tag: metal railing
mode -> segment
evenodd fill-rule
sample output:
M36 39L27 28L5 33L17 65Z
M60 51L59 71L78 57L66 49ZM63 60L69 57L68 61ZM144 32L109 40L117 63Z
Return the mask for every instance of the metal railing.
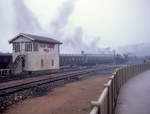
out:
M0 69L0 76L5 76L10 74L11 72L11 70L9 69Z
M104 83L104 87L105 87L100 96L98 100L99 101L93 101L91 102L92 106L92 110L91 110L90 114L113 114L115 113L115 109L118 96L120 88L121 88L124 83L126 83L126 81L132 77L149 69L150 69L150 64L146 63L148 64L142 64L127 66L117 69L112 75L113 76L109 77L109 81L105 84Z

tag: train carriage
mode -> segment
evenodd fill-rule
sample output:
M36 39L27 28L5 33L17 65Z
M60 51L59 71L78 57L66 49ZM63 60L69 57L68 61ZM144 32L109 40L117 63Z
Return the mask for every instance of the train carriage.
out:
M118 57L119 56L115 57L110 55L101 55L83 54L85 55L80 54L76 55L78 54L75 55L71 54L61 54L59 58L60 60L60 66L64 66L71 65L69 66L78 65L89 65L104 64L111 64L115 63L119 64L120 63L125 62L124 58ZM0 69L2 69L7 68L12 61L12 54L8 53L7 54L5 53L0 53Z
M115 57L111 55L105 55L84 54L72 55L74 54L61 54L59 57L59 62L60 68L62 68L66 66L68 67L79 66L88 66L100 64L102 65L107 64L107 65L118 64L125 63L127 60L125 58L116 56L117 57ZM10 68L9 67L10 63L12 63L12 54L8 53L9 54L1 53L0 56L0 69Z
M0 69L4 69L8 67L8 66L12 61L12 55L9 53L0 53Z

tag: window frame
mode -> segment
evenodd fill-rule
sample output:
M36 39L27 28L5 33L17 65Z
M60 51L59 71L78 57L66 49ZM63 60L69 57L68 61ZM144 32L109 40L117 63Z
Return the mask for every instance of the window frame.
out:
M52 59L51 61L51 65L53 68L54 64L54 59Z
M16 52L20 52L21 48L20 42L14 42L13 45L13 51Z
M33 50L34 52L38 52L39 50L39 43L35 42L33 42Z
M28 52L32 52L33 50L33 43L31 42L25 42L25 51Z
M41 59L41 68L45 67L44 66L44 61L45 60Z

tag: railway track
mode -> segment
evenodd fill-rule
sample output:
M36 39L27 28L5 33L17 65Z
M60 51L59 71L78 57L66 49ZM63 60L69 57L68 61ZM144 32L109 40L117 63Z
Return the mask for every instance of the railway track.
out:
M68 73L67 71L67 73L63 73L57 76L53 77L49 76L51 77L47 76L47 77L43 79L44 78L41 78L34 80L23 81L19 83L11 84L9 84L7 85L7 83L4 84L6 85L8 86L3 86L0 84L0 97L11 94L17 92L21 91L34 87L40 86L45 84L49 84L51 83L53 84L57 82L57 83L62 82L66 82L66 81L68 82L72 80L77 80L82 76L89 73L100 71L112 69L117 68L117 66L108 66L106 67L102 67L104 68L99 67L95 67L86 69L83 69L79 71L73 71Z
M30 74L26 74L12 75L1 75L0 73L0 83L11 81L25 79L33 77L37 77L43 75L48 75L53 74L51 75L56 74L58 74L68 72L81 70L89 68L91 68L91 66L83 66L77 67L79 66L67 67L69 66L65 67L61 67L58 71L52 71L37 73Z

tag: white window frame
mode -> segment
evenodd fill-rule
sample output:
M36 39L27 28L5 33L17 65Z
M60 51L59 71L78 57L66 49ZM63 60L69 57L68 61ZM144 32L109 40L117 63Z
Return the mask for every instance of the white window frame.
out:
M34 43L30 42L25 42L25 51L28 52L32 52L33 49L33 45L32 44Z
M35 42L33 44L33 51L38 52L39 50L39 43Z

